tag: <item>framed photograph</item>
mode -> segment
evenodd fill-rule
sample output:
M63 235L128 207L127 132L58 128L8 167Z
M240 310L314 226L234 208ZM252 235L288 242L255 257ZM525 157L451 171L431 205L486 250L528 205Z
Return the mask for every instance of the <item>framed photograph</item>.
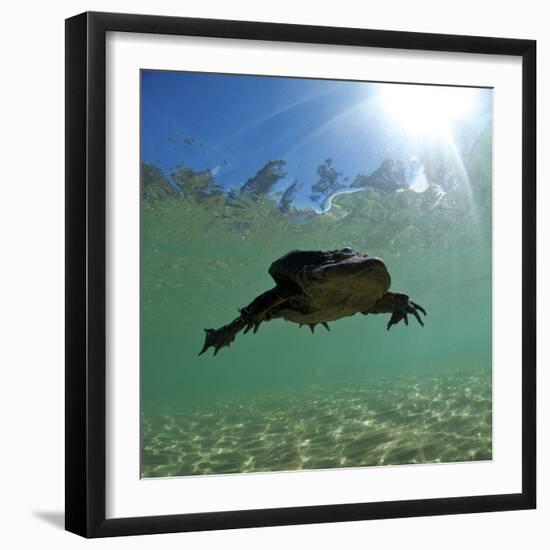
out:
M96 537L526 509L535 508L535 104L536 44L528 40L87 12L66 20L66 529L83 536Z

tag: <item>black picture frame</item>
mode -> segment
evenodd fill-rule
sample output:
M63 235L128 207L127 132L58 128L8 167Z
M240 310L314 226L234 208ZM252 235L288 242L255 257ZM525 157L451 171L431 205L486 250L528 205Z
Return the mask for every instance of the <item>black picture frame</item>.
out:
M234 21L89 12L66 19L66 529L85 537L99 537L252 527L528 509L536 507L536 289L536 41L530 40L433 34ZM522 61L522 236L522 492L507 494L352 504L324 505L301 507L106 519L106 188L106 98L106 35L108 31L276 41L518 56Z

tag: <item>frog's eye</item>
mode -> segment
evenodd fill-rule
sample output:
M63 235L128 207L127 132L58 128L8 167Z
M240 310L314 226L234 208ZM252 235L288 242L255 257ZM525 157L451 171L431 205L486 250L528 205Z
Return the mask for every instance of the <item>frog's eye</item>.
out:
M341 252L344 254L350 255L354 253L352 248L350 247L345 247L341 249Z

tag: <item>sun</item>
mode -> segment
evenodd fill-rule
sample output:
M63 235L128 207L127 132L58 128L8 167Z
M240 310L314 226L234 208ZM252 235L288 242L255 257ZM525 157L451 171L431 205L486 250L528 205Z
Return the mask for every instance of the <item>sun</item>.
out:
M470 88L445 86L401 84L385 84L379 86L378 100L389 118L395 121L409 133L426 137L449 137L454 124L464 118L472 108L474 96L474 90Z

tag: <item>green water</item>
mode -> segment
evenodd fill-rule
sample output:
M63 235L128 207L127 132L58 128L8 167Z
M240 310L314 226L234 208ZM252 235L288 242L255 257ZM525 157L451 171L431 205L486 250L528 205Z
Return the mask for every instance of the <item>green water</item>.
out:
M364 466L387 464L484 460L492 458L491 331L491 262L490 141L473 149L464 161L465 178L461 186L448 190L443 197L410 191L383 194L371 189L334 198L332 210L324 214L296 211L281 212L272 198L221 200L169 199L142 203L141 312L142 475L146 477ZM330 333L318 326L315 334L281 319L262 324L257 334L240 334L232 345L213 357L211 350L199 357L206 328L218 328L236 318L238 309L274 284L266 271L273 260L293 249L334 249L347 246L384 259L392 278L391 290L406 293L429 312L423 329L412 317L408 327L402 323L386 331L389 315L357 315L331 323Z

